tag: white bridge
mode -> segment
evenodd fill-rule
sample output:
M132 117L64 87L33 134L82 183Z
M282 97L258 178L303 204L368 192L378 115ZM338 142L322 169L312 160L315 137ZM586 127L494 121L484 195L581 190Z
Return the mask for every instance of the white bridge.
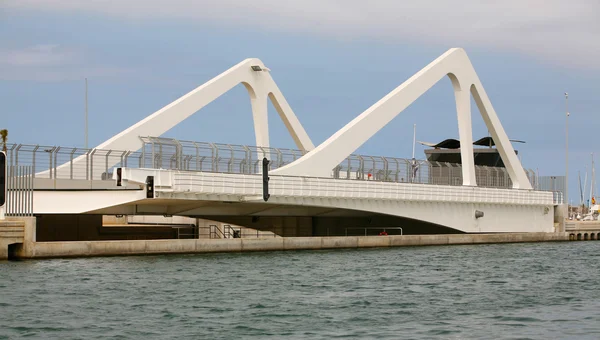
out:
M91 150L14 145L9 152L11 165L33 165L35 178L31 209L34 214L150 214L193 216L241 224L273 223L273 219L312 231L305 236L323 234L322 225L374 225L403 226L413 233L447 231L470 232L554 232L555 207L562 201L554 192L535 190L535 176L524 170L464 50L456 48L445 53L384 97L318 146L314 145L273 80L269 70L259 59L247 59ZM461 151L462 166L411 161L392 158L353 155L358 148L446 75L450 78L455 96ZM187 142L147 136L160 136L241 82L248 91L253 113L256 147ZM471 117L471 95L477 105L505 166L501 169L476 167L474 163ZM299 150L270 149L267 119L267 100L272 102ZM270 200L264 201L260 161L264 156L272 161L269 185ZM151 175L155 186L150 189L146 182Z

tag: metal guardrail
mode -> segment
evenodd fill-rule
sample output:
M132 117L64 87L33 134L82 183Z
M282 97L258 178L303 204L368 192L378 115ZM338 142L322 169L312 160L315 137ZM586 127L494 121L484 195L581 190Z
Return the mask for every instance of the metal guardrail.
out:
M7 182L6 213L7 216L32 216L33 212L33 170L31 166L16 166L8 165Z
M208 237L211 239L220 239L243 238L249 238L272 237L277 237L277 234L269 231L264 231L256 230L252 231L245 229L241 227L233 227L230 225L223 225L221 229L218 225L210 225L207 227L199 227L199 230L203 230L208 229ZM206 233L201 233L202 235L206 235Z
M342 180L327 178L270 175L269 192L272 196L285 197L310 198L367 199L382 200L397 200L475 203L549 205L554 203L554 193L549 192L500 188L490 188L459 186L439 186L423 184L372 181ZM169 172L169 178L162 183L162 188L168 192L169 198L174 194L183 194L183 196L193 193L197 194L228 195L262 198L262 180L261 176L234 174L181 171ZM153 172L157 177L160 170L150 170L144 169L141 178Z
M166 138L150 137L140 137L144 147L136 151L71 148L66 147L18 144L8 145L8 157L9 165L18 166L32 166L33 176L39 178L93 180L112 180L112 170L116 167L149 168L241 174L256 174L261 172L261 161L264 156L270 159L270 170L284 166L303 156L304 152L299 150L187 141ZM461 165L457 164L379 156L351 155L331 171L331 178L342 179L446 185L462 186L462 172ZM512 182L505 168L481 166L476 166L477 185L483 187L512 188ZM533 170L526 170L527 176L535 189L540 190L538 177Z

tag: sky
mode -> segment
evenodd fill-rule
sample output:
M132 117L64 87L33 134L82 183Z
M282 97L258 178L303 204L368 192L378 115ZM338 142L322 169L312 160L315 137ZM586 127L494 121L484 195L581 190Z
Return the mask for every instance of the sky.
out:
M510 139L526 140L526 144L516 144L525 167L540 171L540 175L559 175L565 172L565 92L569 92L569 162L571 197L578 196L577 172L590 167L590 154L598 151L600 120L600 3L596 0L559 1L555 0L455 1L435 0L409 1L303 0L208 1L198 0L94 0L4 0L0 2L0 127L9 129L9 142L80 147L84 146L85 78L88 78L89 144L94 147L246 58L259 57L270 69L273 77L315 144L323 141L449 48L465 48ZM413 124L417 124L417 140L433 142L459 137L451 81L445 78L358 149L357 153L410 158L412 151ZM255 145L251 110L246 90L240 85L164 135L186 140ZM269 109L269 128L272 147L296 147L273 108ZM473 138L487 136L487 129L473 104ZM417 156L423 159L423 148L418 145Z

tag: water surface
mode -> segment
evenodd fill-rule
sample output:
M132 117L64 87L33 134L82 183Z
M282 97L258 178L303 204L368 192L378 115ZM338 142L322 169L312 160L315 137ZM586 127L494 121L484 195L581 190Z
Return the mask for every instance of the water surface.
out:
M491 339L504 338L537 339L600 339L600 241L576 242L344 250L148 256L42 260L0 262L0 339L103 339L109 337L116 339L329 339L333 338L368 339Z

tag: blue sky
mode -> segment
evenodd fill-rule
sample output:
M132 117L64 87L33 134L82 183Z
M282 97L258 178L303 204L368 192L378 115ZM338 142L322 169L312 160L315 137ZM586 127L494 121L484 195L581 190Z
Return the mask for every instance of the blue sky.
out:
M72 0L4 0L0 5L0 127L9 129L10 142L70 146L84 146L84 77L89 79L90 145L97 145L247 57L257 57L263 60L315 144L321 142L450 47L465 47L510 138L526 140L527 144L517 144L525 167L539 169L541 174L564 173L565 113L563 92L570 92L570 170L572 175L589 163L590 152L597 152L600 127L600 19L600 5L595 1L505 1L500 4L484 4L474 0L464 0L460 9L455 2L428 0L415 3L382 0L370 2L323 0L308 0L296 3L271 0L259 0L252 2L175 0L168 2L132 0L83 2ZM410 157L412 145L412 126L417 123L417 139L434 142L459 135L450 81L445 78L357 151L365 154ZM241 85L166 134L180 139L254 145L250 104L245 91ZM278 116L271 107L269 121L272 146L295 147ZM477 110L473 106L474 139L488 134ZM571 188L576 188L573 175Z

